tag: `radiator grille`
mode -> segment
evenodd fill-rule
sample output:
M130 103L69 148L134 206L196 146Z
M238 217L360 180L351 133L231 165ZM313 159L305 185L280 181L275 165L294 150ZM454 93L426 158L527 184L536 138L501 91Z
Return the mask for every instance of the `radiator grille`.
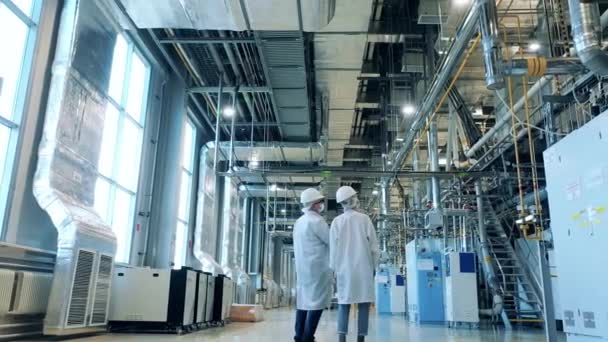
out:
M72 327L83 326L85 323L89 291L90 289L91 277L93 269L94 253L86 250L78 250L78 254L70 298L66 327Z
M17 314L36 314L46 312L53 276L52 274L46 273L19 271L21 272L16 272L16 282L13 303L10 310L10 313Z
M91 325L104 325L106 324L110 290L112 268L113 264L113 259L111 256L101 255L99 264L98 266L93 305L91 320Z

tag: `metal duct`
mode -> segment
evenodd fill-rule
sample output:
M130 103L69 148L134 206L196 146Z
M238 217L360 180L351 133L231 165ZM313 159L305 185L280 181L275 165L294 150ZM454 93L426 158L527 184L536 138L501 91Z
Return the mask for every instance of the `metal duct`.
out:
M241 9L240 0L227 0L223 1L209 0L166 0L160 1L138 0L120 0L128 14L139 28L170 28L183 29L244 31L248 29L244 12L248 13L252 30L284 30L299 31L298 4L301 3L302 23L304 31L310 32L319 30L326 26L333 18L336 5L334 0L283 1L269 0L242 0L246 7Z
M34 195L39 205L47 212L58 232L58 246L53 280L44 325L44 333L50 335L63 335L103 330L107 316L107 303L110 298L105 298L100 289L110 286L112 265L116 247L116 238L111 229L94 210L95 187L98 176L98 163L101 146L107 99L98 89L106 89L112 61L112 47L117 33L103 24L105 19L96 1L66 0L63 4L42 137L40 143L37 168L34 180Z
M489 89L494 90L504 88L504 79L502 75L502 53L500 45L500 40L498 32L498 18L495 0L481 0L476 2L479 9L480 30L482 37L482 43L485 69L486 84Z
M252 197L261 198L266 198L268 185L261 185L241 184L239 187L239 195L248 198ZM306 189L311 187L309 186L291 186L288 188L281 186L277 186L275 190L271 191L272 197L283 198L299 198L300 194Z
M194 239L193 253L195 257L199 262L202 270L216 275L223 274L222 268L216 260L217 250L216 244L219 227L218 209L219 202L216 198L219 189L218 178L215 173L213 166L213 154L208 150L208 144L201 149L200 156L199 176L197 198L196 221Z
M323 146L319 143L300 143L278 142L253 142L253 144L249 142L233 142L233 155L236 160L254 162L278 162L301 163L309 164L322 162L324 158L324 151ZM230 155L231 150L229 141L219 143L219 152L218 160L222 161L226 161ZM206 152L211 154L207 158L213 159L215 148L215 142L208 142L204 148Z
M582 0L568 0L572 29L572 33L577 53L583 64L597 75L602 76L608 75L608 54L602 50L602 31L600 17L599 5L598 1Z
M438 139L437 122L433 121L430 125L428 136L429 148L430 170L432 172L439 172L439 160ZM432 189L431 192L431 196L433 204L433 208L438 209L441 207L440 200L440 183L438 177L432 177L430 181Z
M393 171L399 170L412 147L414 142L429 116L433 114L435 102L439 97L441 92L445 90L445 87L468 45L470 40L477 30L477 20L479 17L479 11L478 0L471 8L462 22L459 28L455 33L453 42L448 50L446 55L438 69L438 72L426 94L417 110L415 120L412 124L400 149L395 155L395 160L393 164Z

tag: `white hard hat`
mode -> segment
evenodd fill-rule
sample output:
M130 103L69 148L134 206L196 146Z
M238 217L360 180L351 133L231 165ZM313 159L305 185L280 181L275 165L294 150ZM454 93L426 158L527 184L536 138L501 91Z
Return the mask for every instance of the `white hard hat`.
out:
M323 199L326 197L317 190L313 188L308 188L301 193L301 201L299 201L303 204L306 204Z
M348 186L342 186L337 190L336 195L336 200L339 204L340 203L348 199L357 194L357 193L352 187Z

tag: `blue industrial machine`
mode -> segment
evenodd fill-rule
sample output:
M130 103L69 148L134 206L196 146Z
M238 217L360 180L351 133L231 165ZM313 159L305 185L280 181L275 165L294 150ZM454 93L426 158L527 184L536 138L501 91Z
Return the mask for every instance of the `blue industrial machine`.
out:
M383 265L382 264L379 268L375 278L376 282L376 303L377 313L382 314L391 314L391 300L390 296L391 292L391 276L389 268Z
M410 321L416 323L442 324L445 320L444 307L444 284L442 272L442 258L441 253L437 251L437 242L433 240L414 240L406 245L407 275L407 280L408 313Z

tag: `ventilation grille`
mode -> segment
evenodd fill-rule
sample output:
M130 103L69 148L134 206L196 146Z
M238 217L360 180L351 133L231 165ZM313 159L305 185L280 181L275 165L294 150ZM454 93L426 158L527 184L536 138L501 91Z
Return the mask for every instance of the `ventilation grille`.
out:
M97 273L97 280L95 285L95 289L92 313L90 325L106 325L108 307L110 290L112 268L113 264L113 259L111 256L101 255Z
M10 306L14 284L15 276L15 272L10 270L0 270L0 314L4 314L8 312L10 308Z
M68 310L68 315L66 325L68 327L75 327L84 326L85 323L89 292L94 259L94 253L86 250L78 250L78 254L70 299Z
M17 272L15 277L16 281L13 301L10 312L14 314L37 314L46 312L53 276L51 273L27 272Z

